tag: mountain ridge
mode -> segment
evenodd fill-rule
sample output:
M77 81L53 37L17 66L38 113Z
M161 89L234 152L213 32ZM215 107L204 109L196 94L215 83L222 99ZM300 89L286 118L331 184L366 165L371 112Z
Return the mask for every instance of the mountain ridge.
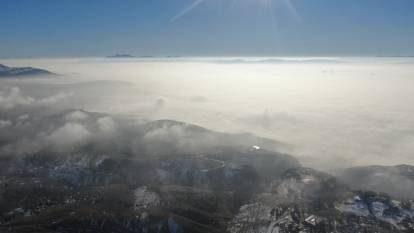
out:
M0 64L0 78L13 77L21 77L36 76L55 75L55 74L47 70L43 69L36 68L30 67L9 67L5 65Z

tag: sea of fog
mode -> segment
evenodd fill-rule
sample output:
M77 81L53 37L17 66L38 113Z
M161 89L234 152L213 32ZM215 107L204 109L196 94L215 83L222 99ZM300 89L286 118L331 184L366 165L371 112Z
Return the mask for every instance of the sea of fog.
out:
M373 165L414 164L414 58L395 57L391 58L296 58L233 58L228 57L206 58L178 58L145 58L123 59L95 58L47 59L0 59L0 63L9 66L31 66L50 70L60 76L48 78L17 78L0 80L0 111L11 111L19 107L22 116L30 117L32 111L36 111L34 106L22 110L21 105L50 104L57 110L73 108L124 116L131 120L150 119L172 119L195 124L214 130L225 132L250 132L280 142L280 149L297 157L306 165L326 171L360 165ZM0 128L8 121L0 119Z

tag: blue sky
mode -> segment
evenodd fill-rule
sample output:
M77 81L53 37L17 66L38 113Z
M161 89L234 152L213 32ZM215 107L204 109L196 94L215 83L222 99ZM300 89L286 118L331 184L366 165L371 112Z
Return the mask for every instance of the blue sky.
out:
M259 56L308 55L312 56L373 55L414 55L414 0L203 0L188 12L184 12L195 0L69 0L65 1L47 0L0 0L0 57L42 57L101 56L119 53L128 53L136 55L228 56Z

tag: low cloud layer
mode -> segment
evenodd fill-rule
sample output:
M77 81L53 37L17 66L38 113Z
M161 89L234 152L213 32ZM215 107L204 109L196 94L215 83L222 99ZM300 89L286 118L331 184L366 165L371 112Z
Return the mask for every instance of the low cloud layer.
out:
M347 59L339 64L340 59L311 60L296 60L288 63L226 62L192 60L178 61L140 61L114 62L95 59L86 60L36 60L4 61L18 65L28 65L56 70L65 75L59 79L35 80L0 80L0 110L1 154L20 154L52 148L69 149L92 143L101 149L108 139L119 150L126 146L133 151L138 147L131 140L131 129L146 120L171 119L195 124L218 131L236 133L249 132L280 142L277 149L294 155L306 165L327 171L332 171L358 165L393 165L403 163L414 164L412 157L414 150L414 88L414 68L409 64L402 64L398 61L384 62ZM165 133L161 128L142 136L144 140L164 141L167 145L177 143L191 148L192 141L181 129L172 127Z
M21 90L19 86L4 86L0 91L0 110L7 110L12 109L17 107L34 106L46 106L56 104L61 101L73 95L73 93L67 93L61 92L54 95L49 96L45 98L36 99L28 95L25 95Z

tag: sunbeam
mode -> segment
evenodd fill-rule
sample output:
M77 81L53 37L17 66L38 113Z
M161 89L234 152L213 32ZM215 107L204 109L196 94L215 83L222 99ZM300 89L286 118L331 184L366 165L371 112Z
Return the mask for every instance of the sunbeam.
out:
M272 16L273 20L275 18L273 6L277 3L281 3L280 5L285 7L292 18L293 18L297 21L301 21L301 17L292 3L291 0L244 0L247 1L252 1L257 2L258 5L266 9L270 9ZM169 21L174 22L189 13L194 9L201 4L205 2L205 0L194 0L190 5L186 7L176 15ZM233 9L235 5L243 1L237 0L231 0L230 8Z
M283 0L284 2L284 3L289 11L289 12L291 15L295 20L300 21L302 20L301 17L292 3L291 0Z
M192 10L199 5L205 1L203 0L195 0L194 2L180 12L171 19L171 22L173 22L179 19L188 13Z

